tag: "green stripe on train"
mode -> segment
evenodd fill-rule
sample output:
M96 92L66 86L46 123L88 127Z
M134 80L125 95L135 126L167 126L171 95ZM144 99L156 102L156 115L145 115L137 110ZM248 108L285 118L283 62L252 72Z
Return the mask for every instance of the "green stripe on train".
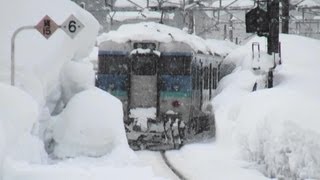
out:
M160 97L179 97L177 98L191 97L191 92L179 92L165 91L161 91L160 93Z
M127 92L125 91L123 91L115 90L111 92L112 95L118 97L122 97L127 96Z
M191 97L191 92L179 92L165 91L161 91L160 94L161 97L179 97L177 98ZM112 95L118 97L123 97L127 96L127 92L126 91L122 91L116 90L111 92Z

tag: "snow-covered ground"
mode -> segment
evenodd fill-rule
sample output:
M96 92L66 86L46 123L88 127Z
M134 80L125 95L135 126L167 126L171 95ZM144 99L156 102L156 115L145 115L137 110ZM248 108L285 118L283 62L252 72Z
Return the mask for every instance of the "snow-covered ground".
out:
M266 38L254 38L246 45L236 50L229 55L226 61L231 61L239 66L230 76L224 78L220 85L220 93L213 101L216 114L218 127L223 127L223 132L218 130L217 140L225 142L231 142L238 145L240 156L247 160L257 163L258 167L262 172L270 177L284 177L292 179L299 178L305 179L308 178L320 179L320 133L319 128L320 124L318 111L319 103L319 71L317 70L320 65L318 58L320 55L320 41L293 35L281 35L280 38L282 49L282 60L283 64L275 69L274 78L274 88L270 89L260 89L255 92L251 92L254 83L259 82L261 88L261 75L254 75L251 70L252 66L251 42L259 42L261 46L262 50L266 51ZM229 137L232 141L225 139L225 137ZM231 132L232 136L227 136Z
M33 0L25 1L11 0L5 2L5 6L0 6L0 17L1 21L0 38L0 180L74 179L78 180L123 179L177 179L165 165L159 153L143 151L135 153L127 146L122 118L121 102L109 94L94 87L94 73L91 61L94 61L97 50L94 46L99 27L98 23L91 15L68 0ZM130 25L122 26L118 32L112 32L107 36L103 36L104 40L110 40L111 35L120 42L128 40L127 32L134 31L137 39L144 35L162 42L175 41L186 41L194 48L206 53L215 52L224 55L231 52L224 63L233 63L236 67L233 73L223 78L212 102L216 118L217 135L214 140L185 146L181 150L167 152L168 160L189 179L262 179L273 178L296 179L320 179L320 115L318 111L320 104L320 70L320 41L292 35L281 35L282 53L282 65L275 69L274 88L270 89L263 88L265 77L262 72L253 72L252 65L251 42L260 42L262 51L266 50L266 39L256 37L247 44L237 48L229 43L212 40L206 41L176 29L153 23L142 23L137 26ZM86 27L72 40L59 28L47 41L39 32L30 30L22 32L16 38L16 87L10 86L10 39L15 29L25 25L36 25L46 13L60 25L71 14L75 15ZM252 92L254 82L258 83L257 91ZM163 32L163 36L156 36L153 32Z
M260 42L262 51L266 51L266 39L256 37L246 44L232 52L227 58L225 63L232 63L238 65L233 73L223 78L218 88L217 95L212 101L217 122L217 135L215 141L202 144L187 145L179 151L168 152L169 160L191 179L210 179L214 178L221 179L266 179L256 171L258 170L269 178L300 179L320 179L320 115L317 110L320 106L319 83L320 51L320 41L303 37L288 35L281 35L280 39L282 47L282 65L277 67L274 74L274 89L264 89L265 74L263 72L255 73L252 69L252 59L251 46L252 42ZM257 91L252 92L255 81L259 83Z

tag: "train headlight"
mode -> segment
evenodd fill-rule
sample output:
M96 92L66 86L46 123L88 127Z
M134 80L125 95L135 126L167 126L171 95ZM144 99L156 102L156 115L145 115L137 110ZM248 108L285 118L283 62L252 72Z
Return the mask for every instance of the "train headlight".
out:
M176 108L181 106L181 102L177 100L176 100L172 102L172 106Z

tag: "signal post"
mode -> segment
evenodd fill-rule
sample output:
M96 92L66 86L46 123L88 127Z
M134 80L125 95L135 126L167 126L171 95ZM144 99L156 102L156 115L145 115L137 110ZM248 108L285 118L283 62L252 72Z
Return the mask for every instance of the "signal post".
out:
M273 85L273 71L276 66L275 61L275 54L278 54L280 52L279 41L279 0L264 0L260 1L258 0L257 3L257 7L251 10L247 13L246 14L246 32L249 33L257 33L258 36L263 36L267 37L268 47L267 53L270 55L273 55L274 59L274 67L271 67L268 72L267 81L267 87L272 89ZM260 2L266 2L267 6L267 11L266 11L262 8L260 8Z

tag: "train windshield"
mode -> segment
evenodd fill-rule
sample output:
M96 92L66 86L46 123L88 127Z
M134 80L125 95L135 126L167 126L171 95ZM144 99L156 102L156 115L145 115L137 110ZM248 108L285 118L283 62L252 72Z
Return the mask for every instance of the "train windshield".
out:
M129 71L129 59L125 56L100 56L99 59L99 73L110 74L127 74Z
M139 55L134 57L132 61L132 68L133 74L138 75L155 75L156 73L156 63L157 57L153 55Z
M163 56L160 61L159 66L160 72L161 74L170 75L190 75L191 71L190 70L191 57L187 56Z

